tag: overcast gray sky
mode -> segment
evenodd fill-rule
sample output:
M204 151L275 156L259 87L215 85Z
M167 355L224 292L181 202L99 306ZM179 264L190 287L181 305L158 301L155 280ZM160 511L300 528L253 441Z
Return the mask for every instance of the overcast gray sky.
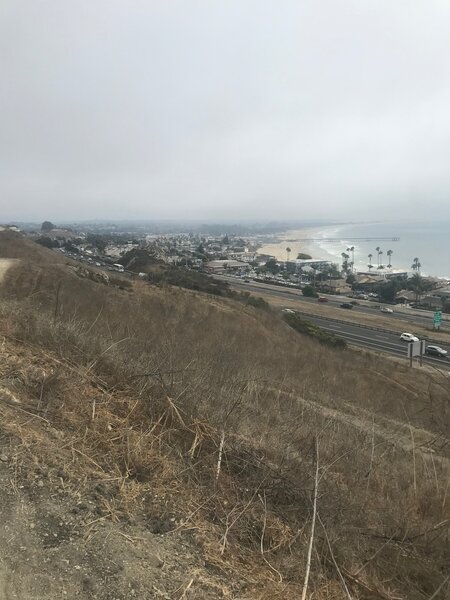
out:
M450 218L450 1L439 0L0 0L0 219L145 218L365 218L436 215Z

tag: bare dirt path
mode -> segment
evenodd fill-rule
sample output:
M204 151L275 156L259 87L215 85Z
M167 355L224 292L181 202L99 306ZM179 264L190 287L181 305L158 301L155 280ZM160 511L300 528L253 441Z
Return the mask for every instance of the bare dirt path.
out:
M12 259L0 258L0 283L2 282L3 278L8 270L15 264L20 261L16 259Z
M383 417L371 411L346 403L345 406L349 412L329 407L304 398L298 393L283 390L280 394L292 397L309 409L322 414L326 418L335 422L339 422L356 429L368 435L377 437L408 452L420 452L426 459L434 454L434 459L450 465L450 460L446 457L436 453L432 446L437 440L445 445L448 440L431 432L388 417Z

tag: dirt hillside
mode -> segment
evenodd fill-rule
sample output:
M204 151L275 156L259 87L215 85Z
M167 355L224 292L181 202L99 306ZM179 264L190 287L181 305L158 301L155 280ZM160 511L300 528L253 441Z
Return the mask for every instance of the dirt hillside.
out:
M71 598L109 600L131 598L271 600L298 598L323 599L446 600L450 591L450 380L446 373L414 370L369 353L331 349L288 328L275 314L228 300L172 288L101 280L77 270L45 249L34 259L33 246L19 237L6 239L4 254L0 232L0 256L22 259L8 270L0 287L0 532L0 598L40 600Z

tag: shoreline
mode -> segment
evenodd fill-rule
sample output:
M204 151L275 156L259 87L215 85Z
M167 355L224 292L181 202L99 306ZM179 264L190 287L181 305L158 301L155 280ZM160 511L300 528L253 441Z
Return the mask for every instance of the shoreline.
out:
M382 243L382 261L386 266L387 248L393 248L392 272L407 272L410 277L412 273L410 265L414 255L423 258L422 275L426 277L432 277L446 282L450 281L450 273L446 263L441 260L439 264L435 264L429 248L420 247L416 249L411 243L413 231L394 228L390 223L390 228L385 230L384 223L371 223L370 226L375 228L373 232L366 229L361 231L355 230L355 223L341 223L287 230L278 234L275 241L263 244L258 250L258 254L270 254L280 261L286 261L286 247L291 247L290 260L295 260L299 252L307 254L316 260L325 260L336 264L340 267L342 260L341 253L346 251L348 246L352 244L351 237L364 238L369 237L402 235L402 244L398 246ZM372 253L373 257L372 264L377 264L376 239L369 245L367 240L362 240L356 244L354 254L356 271L367 272L368 254ZM334 242L322 242L320 238L335 238ZM314 241L299 241L303 238L314 238ZM438 239L442 242L442 235ZM410 252L411 258L406 255Z
M266 254L274 256L278 261L286 261L286 248L291 247L290 260L295 260L299 252L310 255L313 259L320 260L329 260L336 263L335 257L322 248L319 244L313 241L300 241L304 238L320 238L320 234L323 234L324 230L335 229L337 226L324 226L319 228L317 227L292 230L288 230L280 234L278 242L265 244L257 250L257 254Z

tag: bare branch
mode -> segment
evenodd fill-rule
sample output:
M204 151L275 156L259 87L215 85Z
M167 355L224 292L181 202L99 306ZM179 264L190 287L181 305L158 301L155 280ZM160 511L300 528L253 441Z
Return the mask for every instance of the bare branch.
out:
M310 538L307 557L307 561L304 581L302 593L301 600L306 600L311 564L312 551L314 540L315 524L317 513L317 498L318 494L319 474L319 451L318 440L316 436L315 440L316 458L315 487L314 486L313 508L313 513Z

